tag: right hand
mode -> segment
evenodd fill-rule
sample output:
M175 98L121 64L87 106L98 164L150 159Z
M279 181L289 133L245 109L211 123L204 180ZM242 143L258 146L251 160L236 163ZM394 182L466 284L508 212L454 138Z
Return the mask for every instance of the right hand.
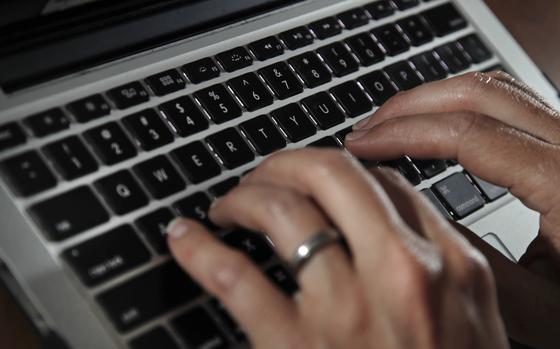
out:
M493 268L497 283L501 311L510 337L520 342L539 348L558 348L560 337L558 327L560 313L560 114L530 88L501 71L487 74L471 73L447 80L431 83L397 95L390 100L371 117L358 124L346 140L346 147L359 158L374 160L386 160L400 157L405 154L418 159L457 159L464 168L474 175L493 183L507 188L527 206L541 213L539 234L519 263L512 263L465 228L463 232L486 256Z

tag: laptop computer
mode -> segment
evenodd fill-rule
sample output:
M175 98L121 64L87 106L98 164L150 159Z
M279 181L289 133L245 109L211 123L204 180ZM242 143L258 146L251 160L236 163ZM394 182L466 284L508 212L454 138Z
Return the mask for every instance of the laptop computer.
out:
M172 217L182 215L207 221L206 212L212 200L224 194L269 154L280 149L314 146L343 148L344 136L355 122L368 115L399 90L470 71L504 69L530 84L557 106L555 91L481 0L439 0L253 0L77 1L11 1L1 5L0 36L0 257L8 283L39 326L54 333L71 348L210 348L245 347L246 337L223 308L178 269L169 256L162 232ZM455 161L418 161L407 157L383 164L398 169L448 217L464 223L512 260L518 259L538 231L538 216L505 191L465 172ZM250 232L239 231L223 235L224 242L249 254L285 292L292 293L298 288L265 239Z

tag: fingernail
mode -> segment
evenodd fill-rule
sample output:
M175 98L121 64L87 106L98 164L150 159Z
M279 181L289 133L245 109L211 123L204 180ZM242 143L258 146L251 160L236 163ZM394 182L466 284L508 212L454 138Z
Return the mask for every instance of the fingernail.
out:
M369 131L355 131L348 134L345 139L348 141L352 141L357 140L365 136L368 132Z
M372 117L368 117L363 119L357 123L351 128L354 130L358 130L364 128L369 122L371 118Z
M169 236L175 239L179 239L186 235L190 229L190 227L186 221L184 219L180 218L174 218L168 225L166 230Z

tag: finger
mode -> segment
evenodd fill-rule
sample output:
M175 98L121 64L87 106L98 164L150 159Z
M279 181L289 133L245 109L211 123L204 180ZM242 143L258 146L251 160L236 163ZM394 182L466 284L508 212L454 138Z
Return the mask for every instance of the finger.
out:
M473 174L495 184L509 188L512 193L521 199L530 207L541 212L546 212L555 202L555 191L549 189L556 186L557 177L549 175L557 172L555 163L549 160L556 156L557 148L491 118L466 112L429 115L418 115L391 119L369 130L355 132L347 136L346 147L359 158L382 160L397 158L405 154L421 159L433 158L444 159L457 159L463 167Z
M554 109L545 98L525 83L519 80L507 73L503 71L494 71L486 73L486 74L495 79L511 85L535 100L540 103L547 108L554 110Z
M306 149L295 151L285 151L277 153L267 159L244 180L248 183L265 183L288 188L312 198L334 224L343 232L352 252L355 263L358 267L370 269L379 268L384 254L384 245L391 239L395 238L392 233L402 222L380 184L354 159L341 151L313 149Z
M502 317L506 326L509 336L519 342L537 348L556 348L558 344L557 324L549 320L556 318L560 311L560 287L512 262L468 229L455 223L457 230L465 236L477 249L483 253L491 266L495 278Z
M457 233L448 221L441 216L438 211L401 176L393 170L381 169L372 171L372 173L382 184L399 213L412 230L419 233L435 245L440 252L451 279L465 292L469 292L478 300L488 300L487 283L478 281L480 268L475 267L480 263L487 265L483 257L464 237ZM434 261L426 261L431 264Z
M214 223L226 228L237 227L243 227L255 231L265 232L274 242L281 257L289 261L298 247L319 232L329 228L328 222L318 208L306 197L291 190L268 185L244 183L218 201L211 209L210 216ZM315 303L324 305L337 300L344 291L346 287L351 285L354 273L350 264L347 254L339 244L333 244L318 252L303 268L298 276L303 294Z
M267 343L283 343L297 327L297 315L295 304L283 294L263 275L261 271L242 254L227 247L220 242L199 223L189 220L178 220L170 223L168 242L173 255L181 267L208 291L219 299L239 322L256 346L265 347Z
M560 143L560 123L558 113L546 108L539 102L525 93L507 83L497 80L486 74L477 72L463 75L450 79L433 82L406 92L399 93L384 104L373 116L358 124L356 129L366 129L392 118L410 115L466 111L487 115L528 133L552 143Z

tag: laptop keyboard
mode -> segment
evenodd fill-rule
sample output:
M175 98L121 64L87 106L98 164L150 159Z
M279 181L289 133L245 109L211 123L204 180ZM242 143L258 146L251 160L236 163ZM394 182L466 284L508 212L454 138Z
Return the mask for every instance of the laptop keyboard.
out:
M68 248L60 255L86 289L91 290L93 297L117 331L128 339L132 348L152 348L154 343L175 349L185 344L190 348L222 348L246 339L243 333L219 303L208 296L171 261L164 234L167 223L177 215L201 220L212 227L206 214L213 199L222 196L239 183L239 176L228 173L289 145L341 148L350 127L335 127L371 112L400 90L407 90L427 82L445 78L492 60L493 55L476 34L470 33L419 54L407 55L411 48L426 45L467 28L468 24L451 3L436 4L415 14L419 0L395 0L374 2L230 50L110 89L0 127L0 152L12 151L33 139L55 135L70 128L73 123L84 124L105 118L107 122L79 134L64 137L39 148L24 151L0 161L0 173L16 197L29 200L64 183L73 183L83 177L167 145L178 143L174 150L86 183L80 182L73 189L33 202L26 211L51 243L63 241L103 225L114 217L128 217L151 203L179 194L192 185L203 184L204 189L140 216L122 219L124 224ZM421 191L447 218L460 220L506 194L504 190L459 170ZM237 231L223 235L224 242L247 253L286 294L293 294L298 288L287 270L278 262L268 241L256 233ZM456 161L402 159L367 165L394 167L415 186L457 167ZM315 93L304 98L186 144L181 140L303 93L310 89ZM204 82L211 82L210 86L124 117L120 120L109 119L112 110L125 110ZM348 36L344 34L401 12L410 11L410 16ZM235 72L274 58L277 62L224 81L219 80L224 73ZM293 56L292 51L305 51L305 47L338 36L342 39ZM366 68L390 58L403 56L401 60L374 70ZM325 129L328 136L310 142L310 138ZM218 183L205 184L223 173L226 179ZM319 88L335 80L337 85L326 90ZM115 278L121 278L109 287L102 287ZM356 79L343 78L360 71ZM482 66L485 71L497 67Z

